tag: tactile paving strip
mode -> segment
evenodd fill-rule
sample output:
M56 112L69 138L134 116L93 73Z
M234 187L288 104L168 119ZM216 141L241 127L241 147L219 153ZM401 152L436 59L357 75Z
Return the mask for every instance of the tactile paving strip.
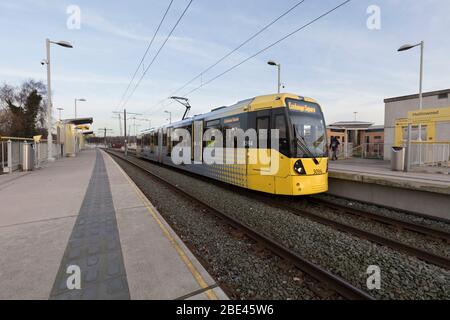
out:
M49 299L79 299L83 300L100 299L130 299L130 295L126 275L117 224L111 191L104 161L99 151L97 151L95 167L81 207L62 260ZM79 266L81 273L81 288L69 290L66 282L74 273L67 273L68 266Z

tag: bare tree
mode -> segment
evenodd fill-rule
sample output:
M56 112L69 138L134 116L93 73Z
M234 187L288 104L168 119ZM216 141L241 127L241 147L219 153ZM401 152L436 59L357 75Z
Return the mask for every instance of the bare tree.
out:
M24 137L30 137L39 134L46 134L46 130L44 129L46 110L45 106L47 93L46 86L40 81L28 80L20 86L16 87L6 84L0 87L0 135Z

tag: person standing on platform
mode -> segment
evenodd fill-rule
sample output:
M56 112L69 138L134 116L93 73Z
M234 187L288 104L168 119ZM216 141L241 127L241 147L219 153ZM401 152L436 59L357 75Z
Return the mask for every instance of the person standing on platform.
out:
M334 137L331 137L330 149L332 150L332 161L337 160L338 160L337 154L340 143L336 136L332 136Z

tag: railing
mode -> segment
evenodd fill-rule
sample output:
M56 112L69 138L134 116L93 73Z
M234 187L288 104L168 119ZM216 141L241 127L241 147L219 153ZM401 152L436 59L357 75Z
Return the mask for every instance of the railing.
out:
M340 145L339 146L337 150L337 155L338 159L346 159L351 157L353 148L352 142L347 144L344 143ZM333 154L333 152L330 147L329 149L329 157L331 158Z
M33 141L33 139L24 138L8 137L0 137L0 149L1 173L11 173L17 170L21 167L22 159L22 147L23 143L33 143L34 155L34 162L35 167L39 167L41 163L45 162L47 159L48 150L47 152L47 143L45 140L37 143ZM52 154L54 158L61 158L61 149L60 145L53 142Z
M419 142L411 143L410 158L410 165L415 166L429 166L450 167L450 143L437 143Z
M360 146L361 148L361 157L367 159L383 159L384 157L384 143L365 143Z
M441 167L450 168L450 142L433 143L427 142L421 142L413 141L411 145L409 165L413 167L423 166L424 167ZM386 143L364 143L355 147L350 143L348 143L346 153L345 143L339 146L338 153L338 158L343 159L355 158L370 159L384 159L385 152L389 152L394 145ZM401 146L407 148L406 143ZM330 151L330 157L332 156L331 149ZM405 153L408 152L406 148Z
M385 143L364 143L354 147L352 142L347 144L340 145L337 154L340 159L354 158L373 159L384 159L384 149ZM331 150L330 153L331 155Z

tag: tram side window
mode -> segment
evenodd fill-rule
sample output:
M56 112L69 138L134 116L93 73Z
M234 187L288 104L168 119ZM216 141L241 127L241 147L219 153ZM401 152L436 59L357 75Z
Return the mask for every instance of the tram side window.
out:
M166 129L164 129L163 134L162 142L162 146L165 147L167 146L167 133Z
M222 132L223 132L223 141L225 145L226 143L227 135L227 131L231 133L229 134L236 133L232 131L241 128L240 122L239 120L231 123L225 124L224 124ZM235 136L233 140L233 144L231 147L236 149L236 148L240 147L240 148L244 146L238 146L237 143L237 137Z
M266 145L268 149L270 147L269 138L270 133L269 130L269 117L258 117L256 123L256 128L258 139L258 147L259 149L261 144L263 146ZM262 141L260 135L260 130L267 130L267 135L266 139L267 143L261 143Z
M279 130L279 152L285 155L288 155L289 151L289 143L287 137L287 126L286 122L285 117L283 114L279 114L275 116L275 123L274 128Z
M204 134L208 129L216 129L220 131L222 130L221 123L220 119L215 119L217 120L213 120L205 122L204 130ZM215 137L212 137L214 138L210 141L203 141L203 148L215 146L216 147L221 147L224 145L219 145L219 141L215 142Z

